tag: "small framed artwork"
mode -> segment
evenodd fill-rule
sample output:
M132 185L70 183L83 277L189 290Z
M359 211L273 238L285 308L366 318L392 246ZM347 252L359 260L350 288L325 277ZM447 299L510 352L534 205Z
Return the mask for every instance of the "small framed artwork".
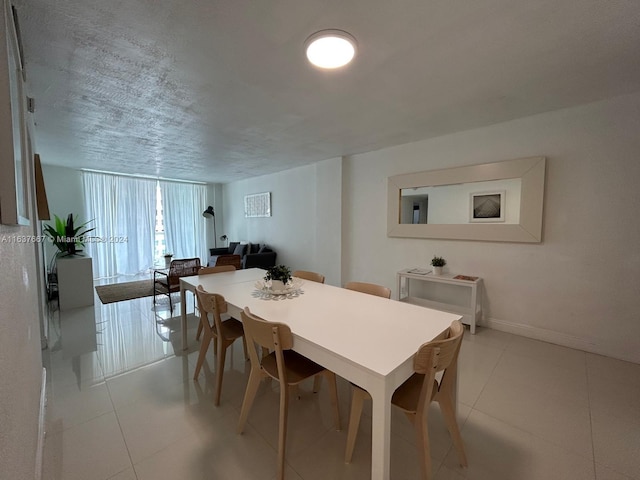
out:
M470 193L470 222L482 222L486 223L493 222L505 222L505 204L506 190L498 190L500 191L478 192Z
M271 207L270 192L269 192L247 195L244 198L245 217L249 218L254 217L271 217Z

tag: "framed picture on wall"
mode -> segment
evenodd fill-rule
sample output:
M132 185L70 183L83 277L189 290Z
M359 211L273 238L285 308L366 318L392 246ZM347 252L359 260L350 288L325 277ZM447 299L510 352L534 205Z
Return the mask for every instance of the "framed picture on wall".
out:
M499 191L477 192L470 193L470 222L505 222L505 206L506 190Z
M28 184L29 174L28 161L29 157L26 146L26 131L24 117L24 100L22 66L14 14L9 2L3 2L2 21L0 28L7 27L6 42L0 43L0 59L4 58L8 61L7 78L0 82L4 89L0 88L0 98L9 98L10 102L5 102L0 108L0 115L9 120L11 127L0 133L0 167L3 173L0 182L0 220L2 224L21 225L29 225Z
M244 196L244 203L245 217L249 218L256 217L271 217L271 197L270 192L261 193L248 195Z

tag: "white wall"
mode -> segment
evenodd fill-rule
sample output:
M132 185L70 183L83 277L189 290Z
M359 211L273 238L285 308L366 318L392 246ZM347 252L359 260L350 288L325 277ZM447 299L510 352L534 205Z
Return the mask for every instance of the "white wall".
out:
M81 171L69 168L42 164L43 177L52 221L44 222L53 224L54 220L54 215L56 215L66 222L67 215L71 213L78 216L78 220L82 223L92 219L87 218L85 211L85 206ZM50 242L46 242L45 253L48 267L50 262L57 250Z
M40 348L40 332L34 244L21 243L4 243L2 239L12 238L16 235L33 235L31 227L15 227L0 225L0 253L3 274L0 283L0 428L0 469L2 478L13 479L34 477L36 463L35 458L38 433L38 418L42 372L42 358Z
M86 215L81 171L74 169L64 167L42 164L43 176L49 204L49 209L53 217L53 213L66 221L67 214L72 213L78 216L80 221L84 222L89 220Z
M325 275L327 283L340 284L341 200L341 158L336 158L274 174L257 177L223 185L224 225L217 231L227 234L230 241L246 241L254 243L266 243L277 252L277 263L287 265L293 270L299 269L317 271ZM244 218L244 195L271 191L272 216L264 218Z
M316 223L316 248L313 266L310 270L325 274L325 283L336 285L342 285L341 269L342 261L342 232L343 228L342 221L342 158L339 157L316 163L316 212L315 219L311 218L307 220Z
M489 127L455 134L346 158L344 164L343 280L370 280L396 289L395 272L406 267L427 266L433 255L445 256L450 271L484 277L486 289L485 302L490 326L640 363L640 221L638 214L640 201L640 93L579 107L529 117ZM386 180L388 176L417 171L498 161L540 155L548 157L542 244L526 244L390 238L386 236Z
M221 248L225 244L218 238L225 233L222 229L224 222L224 215L222 207L222 184L207 184L207 204L202 206L202 212L209 206L213 206L215 214L215 229L217 238L217 246ZM206 231L205 235L206 239L205 243L207 250L207 254L210 248L214 248L216 244L214 233L214 228L213 219L207 219ZM208 260L208 259L208 255L204 262L205 266Z
M29 226L14 226L0 225L0 258L2 274L0 284L0 477L8 479L33 479L36 473L36 456L38 441L38 424L42 375L42 364L39 308L38 275L35 244L17 240L37 234L34 222ZM11 129L8 95L6 46L4 8L0 16L0 130L4 139L0 144L0 158L13 159L13 150L5 136ZM34 219L33 196L33 178L31 174L28 183L30 200L29 207L30 218ZM8 175L7 170L0 175Z

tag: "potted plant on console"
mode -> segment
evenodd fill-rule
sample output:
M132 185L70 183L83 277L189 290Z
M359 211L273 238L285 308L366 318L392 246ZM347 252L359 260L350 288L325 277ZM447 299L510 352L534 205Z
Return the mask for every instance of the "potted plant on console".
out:
M284 291L286 286L291 282L292 278L290 269L284 265L278 265L273 267L269 267L266 274L264 278L266 286L270 288L275 292L279 292Z
M443 268L446 264L446 260L442 257L436 256L435 255L431 261L431 264L433 268L433 274L436 275L442 275L443 271Z
M84 247L85 239L86 235L96 228L85 228L90 222L90 220L78 226L74 226L74 222L78 217L74 218L73 214L69 214L66 223L58 216L54 215L55 220L54 225L44 224L44 234L58 250L52 259L52 265L58 257L63 255L70 256L81 254L83 250L77 247Z
M78 226L74 225L76 219L73 214L69 214L66 223L55 214L53 225L47 224L43 225L43 232L57 250L52 257L47 278L50 299L55 297L54 290L57 294L60 309L75 308L83 306L93 305L93 284L92 261L90 257L85 257L82 253L85 242L92 240L86 235L94 230L94 228L86 228L91 221L85 222Z

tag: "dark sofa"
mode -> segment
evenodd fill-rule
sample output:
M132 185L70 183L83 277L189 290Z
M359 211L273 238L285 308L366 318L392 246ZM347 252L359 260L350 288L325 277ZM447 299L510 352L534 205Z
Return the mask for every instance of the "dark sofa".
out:
M229 247L217 248L210 248L210 254L211 256L208 263L209 266L215 266L218 261L218 257L222 256L237 255L240 257L240 263L242 268L267 268L275 266L277 253L264 244L240 244L240 242L230 242Z

